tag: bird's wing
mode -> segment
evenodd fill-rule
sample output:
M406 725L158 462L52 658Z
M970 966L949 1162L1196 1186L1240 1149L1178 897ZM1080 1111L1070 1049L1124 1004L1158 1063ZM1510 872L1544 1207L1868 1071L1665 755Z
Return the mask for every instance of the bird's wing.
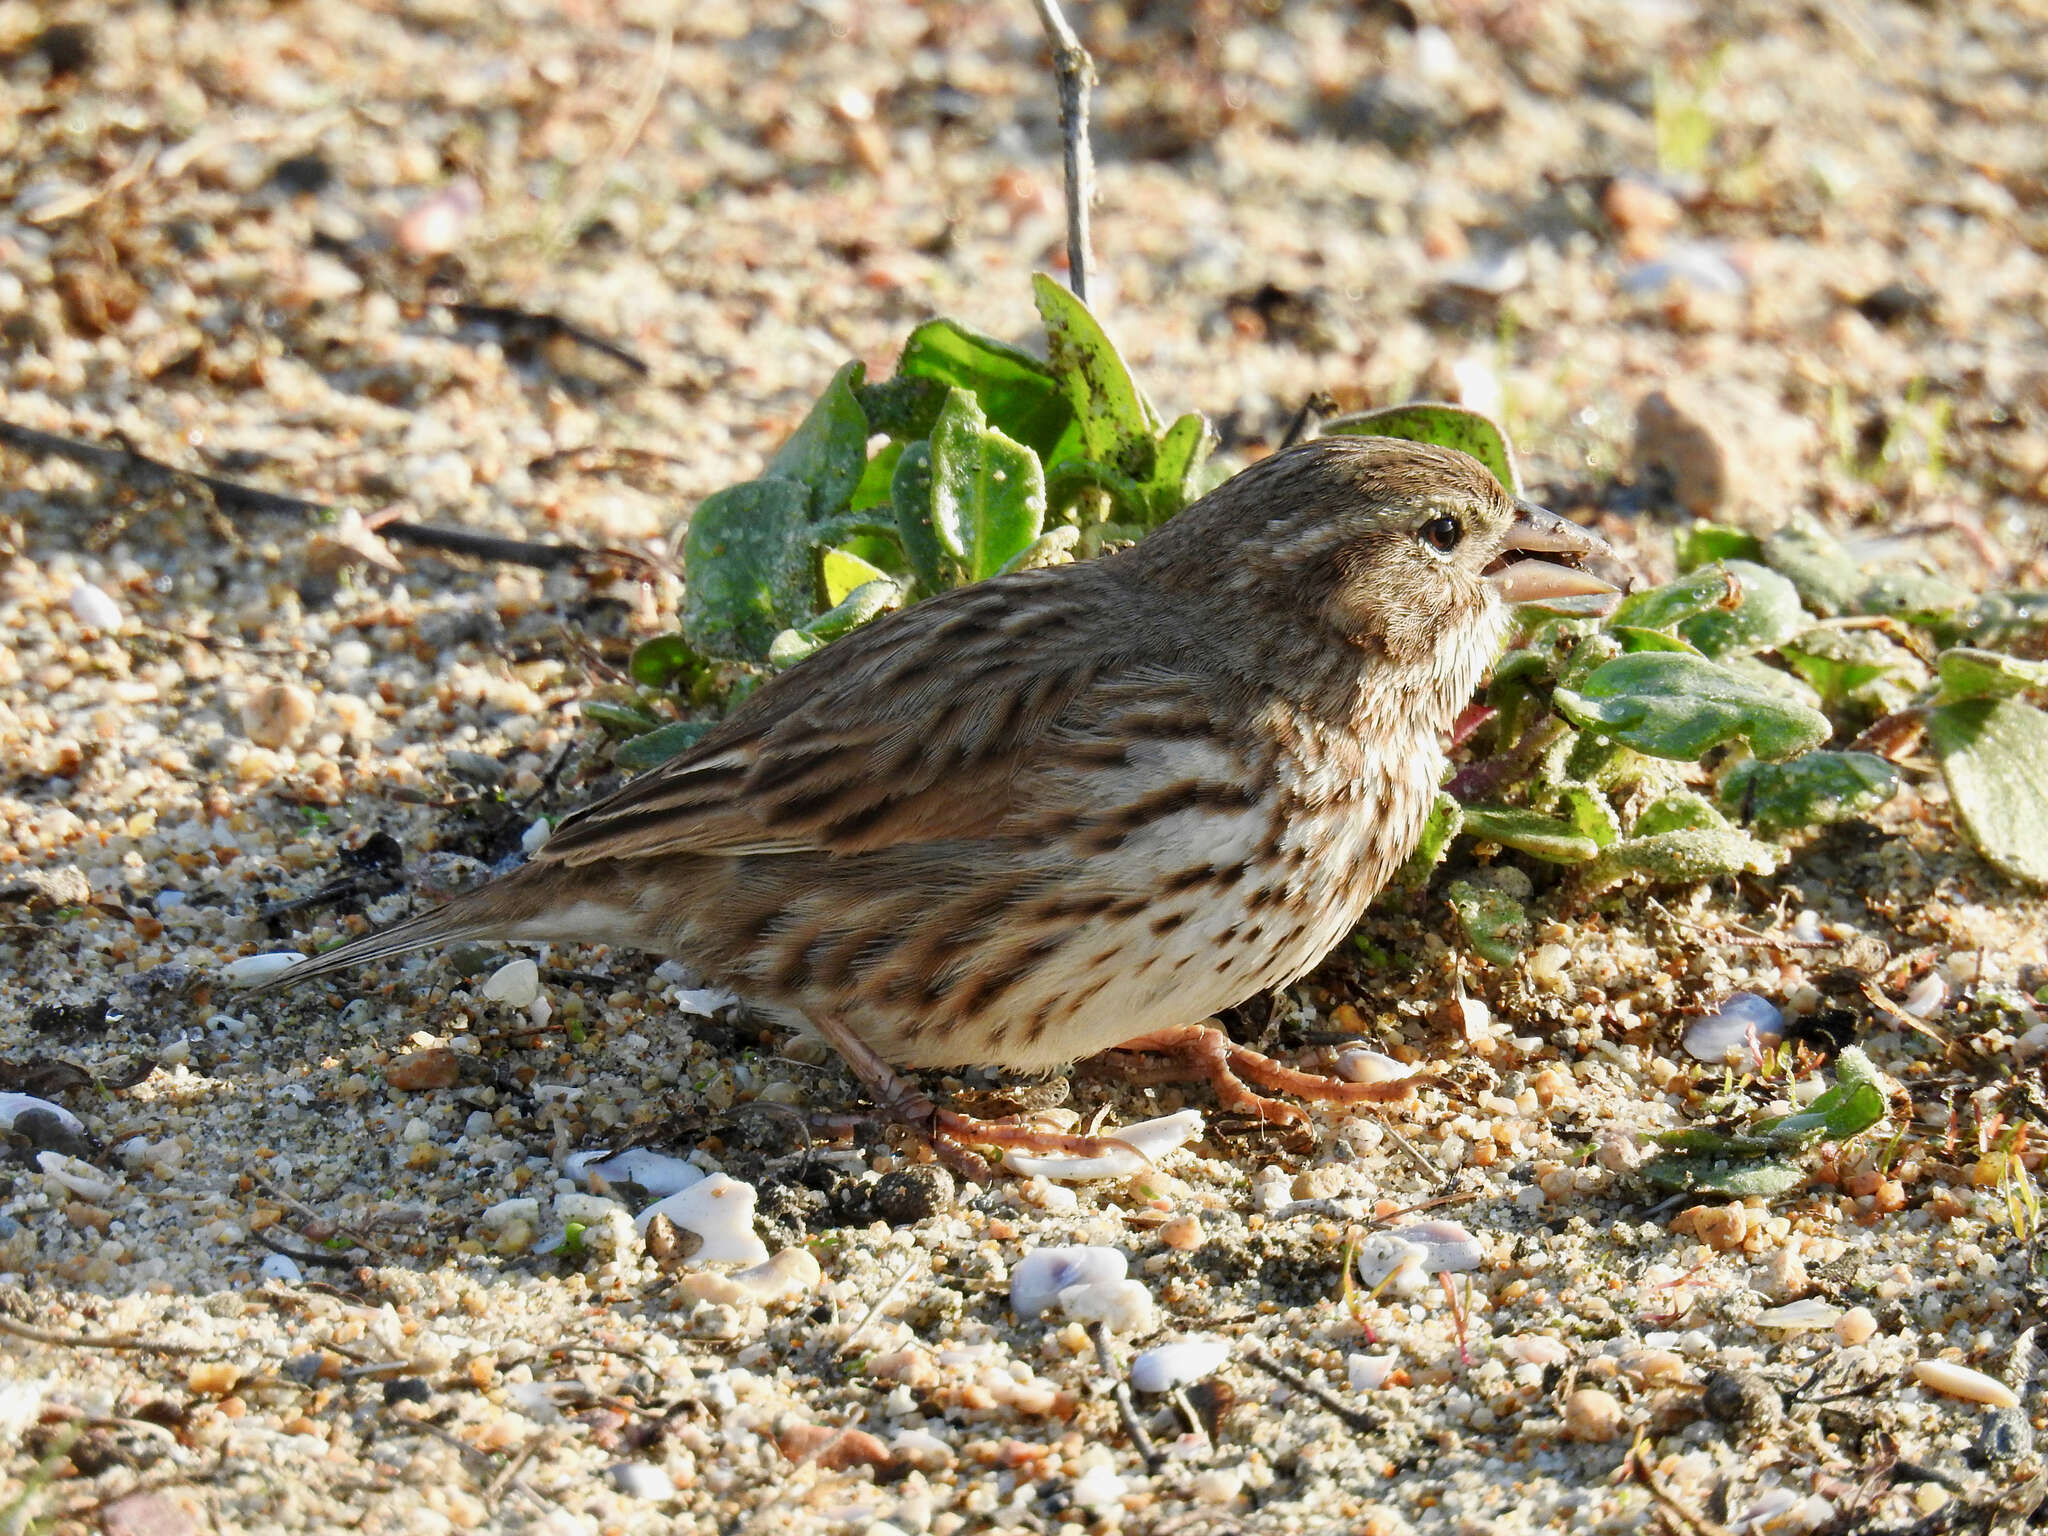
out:
M1015 809L1018 780L1037 760L1103 734L1098 719L1134 708L1132 646L1102 644L1103 584L1066 570L1004 578L940 597L856 632L768 684L695 749L564 820L537 857L568 865L672 855L839 854L996 834Z

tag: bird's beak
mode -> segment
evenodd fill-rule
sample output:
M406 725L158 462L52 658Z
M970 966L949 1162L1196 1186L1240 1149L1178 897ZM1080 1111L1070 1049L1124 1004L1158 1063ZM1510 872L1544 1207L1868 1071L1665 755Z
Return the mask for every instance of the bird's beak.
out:
M1612 555L1611 547L1599 536L1542 507L1518 499L1518 515L1504 539L1501 554L1487 566L1485 576L1506 603L1552 602L1565 598L1601 596L1618 601L1619 589L1575 563L1594 556ZM1602 611L1610 611L1615 603L1611 600Z

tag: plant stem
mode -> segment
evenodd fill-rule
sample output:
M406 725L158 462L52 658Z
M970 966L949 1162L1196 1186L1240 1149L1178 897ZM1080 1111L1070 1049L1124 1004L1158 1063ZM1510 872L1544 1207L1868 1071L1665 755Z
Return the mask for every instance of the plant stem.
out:
M1093 199L1094 169L1089 137L1089 102L1095 76L1093 62L1064 16L1058 0L1034 0L1050 44L1059 93L1067 208L1069 285L1076 297L1087 304L1090 270L1090 209Z

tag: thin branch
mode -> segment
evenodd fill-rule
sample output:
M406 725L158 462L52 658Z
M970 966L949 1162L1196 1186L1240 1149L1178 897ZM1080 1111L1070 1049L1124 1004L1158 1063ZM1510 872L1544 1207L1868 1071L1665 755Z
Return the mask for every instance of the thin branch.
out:
M1094 191L1094 168L1089 136L1090 93L1096 81L1093 61L1066 20L1058 0L1035 0L1036 9L1050 44L1059 93L1067 209L1069 286L1077 298L1087 304L1091 263L1090 212Z

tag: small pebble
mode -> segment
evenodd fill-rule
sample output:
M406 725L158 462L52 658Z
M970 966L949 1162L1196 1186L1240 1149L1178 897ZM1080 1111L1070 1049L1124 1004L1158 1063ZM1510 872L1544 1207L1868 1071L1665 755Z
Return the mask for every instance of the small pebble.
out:
M676 1491L673 1481L663 1469L646 1462L630 1461L615 1464L607 1470L616 1489L629 1497L652 1502L659 1502L674 1498Z
M1230 1358L1232 1347L1228 1340L1214 1337L1192 1337L1173 1341L1144 1351L1132 1361L1129 1374L1132 1387L1142 1393L1153 1394L1162 1393L1208 1376Z
M1156 1312L1150 1293L1141 1281L1129 1279L1112 1279L1071 1285L1059 1292L1059 1304L1066 1316L1080 1322L1101 1322L1112 1333L1140 1334L1148 1332L1156 1325Z
M89 1163L56 1151L45 1150L36 1154L36 1163L46 1182L55 1189L87 1201L103 1202L111 1199L117 1192L118 1183L103 1175Z
M1159 1228L1160 1241L1167 1247L1179 1251L1193 1251L1201 1247L1206 1237L1205 1229L1197 1216L1185 1214L1171 1219Z
M1900 1009L1918 1018L1927 1018L1938 1014L1946 1002L1947 990L1942 978L1937 972L1930 972L1914 985L1900 1001Z
M1704 1383L1702 1405L1710 1417L1739 1431L1761 1437L1775 1427L1782 1415L1783 1405L1780 1393L1767 1379L1755 1372L1740 1370L1717 1370L1709 1374Z
M2013 1389L1995 1377L1946 1360L1931 1358L1914 1361L1912 1372L1916 1382L1930 1390L1969 1401L1984 1403L1997 1407L2017 1408L2019 1400Z
M1844 1346L1853 1347L1860 1345L1873 1336L1877 1330L1877 1322L1873 1313L1866 1307L1858 1306L1846 1310L1834 1323L1833 1330L1838 1341Z
M593 1175L609 1183L631 1183L656 1198L675 1194L700 1182L706 1177L705 1171L684 1159L638 1146L614 1154L606 1150L588 1151L571 1154L563 1163L563 1175L587 1187Z
M257 745L273 749L296 745L312 724L316 710L314 695L304 687L289 683L272 683L257 690L243 706L241 716L244 733Z
M1361 1392L1376 1391L1387 1383L1398 1363L1398 1356L1393 1353L1373 1354L1353 1353L1346 1356L1347 1381L1352 1390Z
M1598 1388L1578 1388L1566 1398L1564 1415L1567 1435L1574 1440L1586 1443L1604 1443L1614 1439L1623 1431L1624 1419L1621 1402L1610 1393Z
M408 1091L436 1090L452 1087L460 1080L461 1058L452 1050L442 1046L408 1053L386 1065L384 1076L389 1086Z
M1339 1053L1335 1065L1336 1075L1347 1081L1372 1084L1397 1081L1413 1075L1414 1068L1382 1053L1364 1048L1351 1048Z
M294 965L301 963L307 957L295 952L271 952L238 958L221 968L221 979L232 987L244 988L256 986L280 974Z
M2024 1410L2018 1407L1992 1406L1985 1410L1979 1433L1971 1452L1972 1458L1980 1465L1997 1468L2032 1456L2035 1445L2035 1436L2032 1424Z
M483 983L479 994L486 1000L501 1003L513 1008L525 1008L537 1000L540 994L538 965L532 958L520 958L501 966Z
M1038 1317L1058 1303L1062 1291L1077 1285L1123 1279L1128 1271L1128 1261L1121 1251L1103 1246L1053 1246L1036 1249L1022 1257L1010 1272L1010 1305L1019 1317L1028 1320Z
M1047 1155L1013 1152L1005 1154L1005 1166L1023 1176L1075 1182L1089 1182L1126 1177L1156 1163L1169 1152L1201 1136L1205 1124L1199 1111L1187 1108L1175 1114L1102 1131L1100 1135L1127 1144L1131 1151L1116 1147L1096 1156Z
M273 1252L265 1257L259 1269L260 1278L296 1285L302 1282L303 1275L299 1265L289 1255Z
M1844 1314L1841 1309L1818 1299L1808 1298L1766 1310L1756 1317L1757 1326L1784 1331L1833 1328Z
M957 1185L953 1175L941 1165L931 1162L895 1170L877 1180L869 1197L869 1203L876 1217L895 1226L914 1225L940 1215L952 1206L956 1197Z
M113 633L121 630L124 620L120 607L101 587L87 583L79 583L72 588L68 597L68 604L74 616L83 627L105 633Z

